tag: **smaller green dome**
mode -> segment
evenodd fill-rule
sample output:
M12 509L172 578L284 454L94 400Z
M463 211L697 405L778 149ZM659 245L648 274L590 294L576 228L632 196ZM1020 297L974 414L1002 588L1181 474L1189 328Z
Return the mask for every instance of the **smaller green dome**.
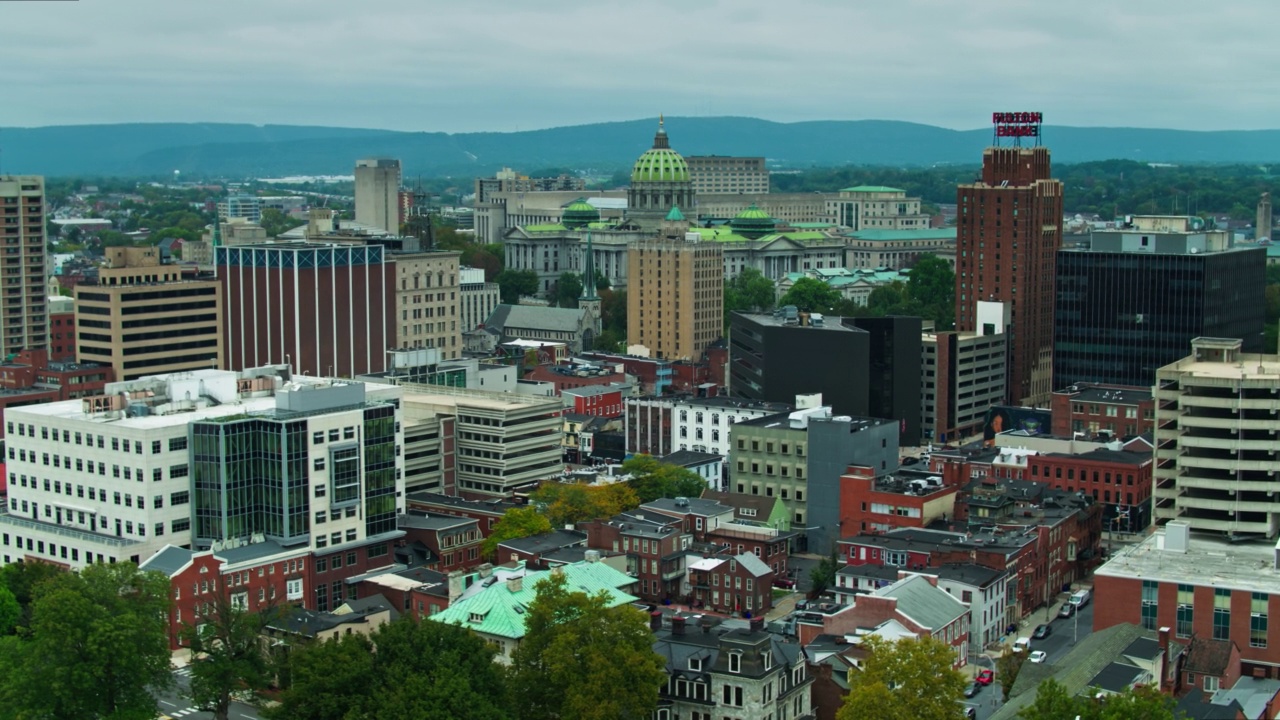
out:
M583 198L578 198L563 209L561 223L569 228L579 228L600 220L599 210L590 204Z
M741 212L730 221L730 228L734 233L754 239L773 232L777 226L774 219L764 210L752 204Z
M680 210L678 206L673 205L665 219L668 221L679 222L687 220Z

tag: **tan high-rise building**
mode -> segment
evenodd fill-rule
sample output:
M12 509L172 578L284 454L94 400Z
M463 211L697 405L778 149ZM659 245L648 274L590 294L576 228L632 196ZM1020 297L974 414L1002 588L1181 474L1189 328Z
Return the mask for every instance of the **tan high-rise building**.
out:
M4 244L3 277L3 291L0 295L0 354L7 356L23 349L48 349L49 326L46 289L46 221L43 177L0 175L0 239Z
M354 173L355 219L359 224L381 229L393 234L398 234L402 220L400 208L400 191L402 179L400 160L391 158L365 158L357 161Z
M222 289L216 280L183 280L180 266L160 263L158 248L115 247L106 249L108 264L99 269L96 282L79 283L75 289L77 359L81 362L95 362L113 366L117 380L130 380L145 376L189 370L225 368L224 342L221 331Z
M654 238L636 242L628 248L628 346L645 346L650 357L698 361L710 344L721 338L723 329L723 253L720 244L701 240L699 235L688 232L690 226L678 208L672 208Z
M441 359L459 359L462 353L461 334L463 330L458 310L460 303L459 253L447 251L425 251L421 252L392 252L389 257L394 261L396 284L395 316L399 331L395 337L397 348L439 348Z

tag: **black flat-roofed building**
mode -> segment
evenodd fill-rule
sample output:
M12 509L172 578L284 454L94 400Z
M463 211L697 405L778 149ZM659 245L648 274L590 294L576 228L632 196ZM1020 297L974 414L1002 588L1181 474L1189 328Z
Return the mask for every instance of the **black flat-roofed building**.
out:
M1193 337L1240 338L1245 352L1263 352L1264 306L1266 248L1258 245L1234 246L1226 231L1206 229L1197 217L1134 217L1120 229L1093 233L1090 249L1059 249L1057 262L1054 352L1054 389L1059 389L1083 382L1139 386L1152 386L1157 369L1187 356Z

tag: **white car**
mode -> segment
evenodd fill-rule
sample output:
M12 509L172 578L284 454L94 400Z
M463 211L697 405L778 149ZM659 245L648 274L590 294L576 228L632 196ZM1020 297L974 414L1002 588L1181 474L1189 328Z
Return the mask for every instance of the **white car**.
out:
M1028 660L1033 663L1040 664L1045 662L1047 658L1047 652L1038 650L1030 653Z

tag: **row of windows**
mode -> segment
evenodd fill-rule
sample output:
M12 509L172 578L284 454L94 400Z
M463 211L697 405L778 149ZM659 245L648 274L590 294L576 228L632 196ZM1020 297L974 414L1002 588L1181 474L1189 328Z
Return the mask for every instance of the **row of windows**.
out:
M106 463L90 461L77 457L74 461L74 469L78 472L85 472L107 477ZM40 461L42 465L71 470L73 466L72 457L43 453ZM12 446L8 450L8 459L36 463L36 451L16 450ZM134 479L135 468L113 464L111 476L115 478ZM187 477L190 471L187 464L169 466L169 478L178 478ZM164 479L163 468L153 468L152 479L157 482ZM142 482L145 476L143 468L136 468L136 480Z
M80 562L80 553L79 549L50 542L46 550L46 543L28 538L24 538L14 535L12 546L21 550L75 562ZM86 563L117 563L117 558L113 556L105 557L100 553L85 551L84 558ZM3 533L2 538L3 546L8 547L12 545L9 533ZM3 559L6 565L15 560L6 554Z
M45 440L105 449L107 441L107 436L40 426L40 437ZM6 426L7 434L36 438L36 425L7 421ZM113 436L110 440L111 450L117 452L130 452L130 441ZM168 439L168 451L178 451L187 449L187 438L183 436ZM151 454L158 454L162 452L164 441L155 439L151 444ZM132 444L134 454L143 454L143 442L134 440ZM14 457L12 450L10 450L10 460ZM34 459L34 450L31 455Z

